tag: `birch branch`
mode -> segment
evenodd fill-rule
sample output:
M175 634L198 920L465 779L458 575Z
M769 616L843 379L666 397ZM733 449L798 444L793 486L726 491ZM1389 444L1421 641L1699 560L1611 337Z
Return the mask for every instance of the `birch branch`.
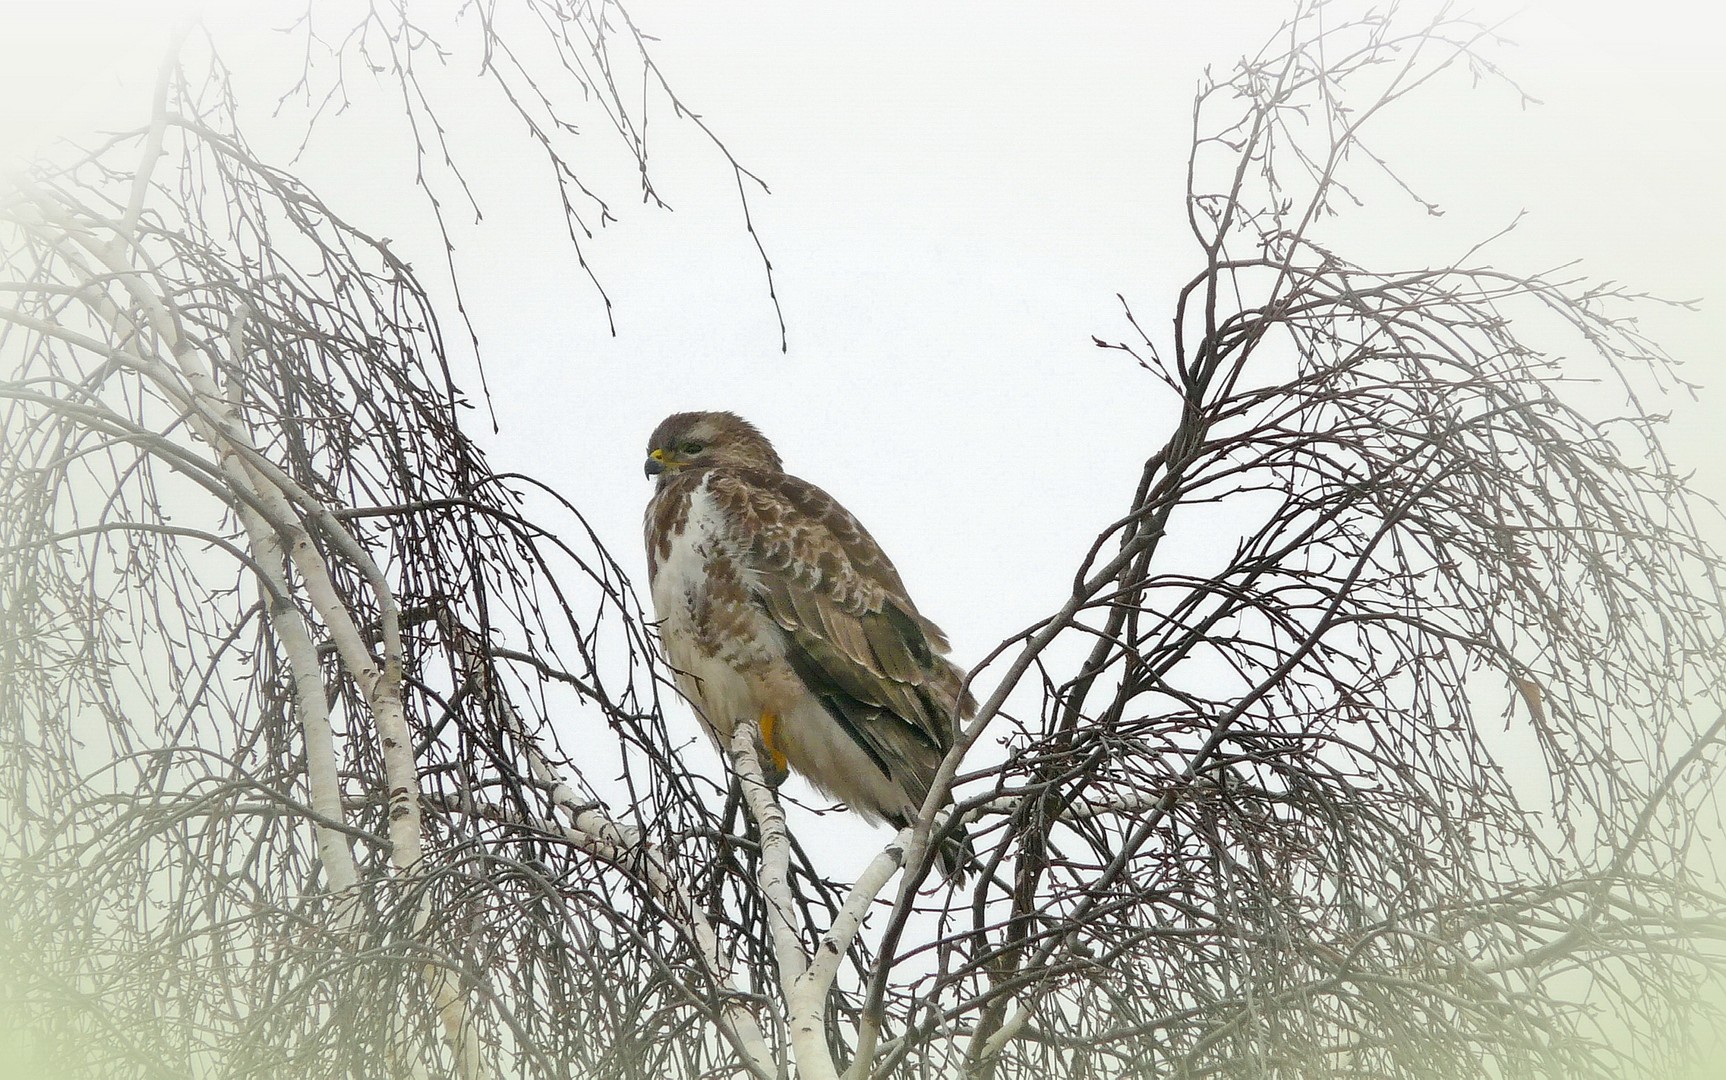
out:
M121 223L92 221L113 231L119 243L97 243L93 230L65 214L66 208L40 189L29 189L48 223L63 222L63 230L50 241L90 281L101 279L76 249L82 248L120 282L146 319L142 326L103 292L95 294L88 308L113 330L134 367L184 412L195 434L214 448L231 488L251 497L239 501L242 510L258 518L251 505L266 506L270 520L247 522L247 530L262 563L284 554L298 572L307 597L323 621L343 663L361 689L377 730L390 804L388 823L392 865L405 874L417 873L423 857L423 833L418 800L418 780L401 693L402 661L399 609L382 571L328 510L266 460L230 397L222 393L199 351L181 333L170 305L137 267L122 257L129 241ZM382 621L384 662L378 665L305 525L305 516L317 517L324 532L372 585ZM426 965L424 976L462 1078L481 1077L477 1040L454 974L444 965ZM327 707L313 715L308 730L308 781L324 788L313 802L323 812L333 777L333 736L326 741ZM297 702L308 694L316 653L308 635L289 626L284 646L292 656ZM417 939L431 918L429 895L422 897L411 930ZM146 325L174 361L172 366L145 350ZM244 329L230 326L229 345L236 344ZM291 490L308 512L304 517L288 498Z
M289 534L288 552L349 673L361 687L378 733L390 807L387 824L392 863L405 877L419 874L424 856L418 779L401 692L403 666L399 607L380 570L367 555L358 565L373 584L383 628L384 663L380 669L332 579L329 569L305 527L296 525ZM456 1058L459 1075L470 1080L484 1075L471 1014L455 973L448 966L428 964L422 969L446 1040ZM245 447L253 458L262 456L231 396L220 394L210 369L203 365L195 349L176 350L176 356L199 405L220 425L222 447ZM245 478L260 495L280 501L283 512L293 514L280 487L243 462L234 462L224 453L224 465L237 464L236 479ZM418 941L433 915L429 892L421 895L411 928L411 936ZM355 541L351 547L364 554Z
M767 914L780 980L785 996L791 1046L801 1080L838 1080L838 1072L823 1032L824 992L811 997L816 982L803 979L810 966L798 933L798 921L789 883L790 839L783 812L765 778L755 746L757 727L752 723L739 723L731 736L730 755L747 804L759 830L762 866L760 884L767 907Z
M128 204L111 241L118 248L122 249L131 243L148 194L155 166L161 157L168 121L167 98L172 79L178 68L179 53L193 25L190 16L181 18L173 30L169 46L163 58L154 89L152 117L139 164L133 176Z
M278 506L270 506L267 493L248 483L241 488L248 496L232 503L254 554L253 569L264 577L261 591L267 617L287 663L307 753L307 776L311 807L328 820L344 821L337 761L324 682L312 636L303 614L291 601L292 587L283 568L288 557L279 537L285 521ZM121 343L118 349L105 349L99 341L70 343L122 360L176 397L180 397L166 367L143 352L141 327L103 291L91 290L86 294L90 310L112 329ZM357 883L357 870L347 838L338 831L314 821L314 837L332 894L344 894ZM131 211L115 228L115 244L97 252L106 266L132 268L119 260L138 217ZM87 230L74 228L44 191L31 190L45 223L62 223L65 233L88 236ZM66 244L55 245L85 280L95 282L103 276ZM146 172L160 152L159 137L152 153L146 154L133 189L135 200L147 186ZM242 309L234 313L229 335L230 349L241 339L246 312ZM347 925L355 912L350 904L341 904L337 911L338 924ZM221 445L208 424L196 425L208 443L220 451ZM134 275L133 296L150 299ZM275 511L267 520L259 506L268 506ZM236 477L223 465L231 485Z

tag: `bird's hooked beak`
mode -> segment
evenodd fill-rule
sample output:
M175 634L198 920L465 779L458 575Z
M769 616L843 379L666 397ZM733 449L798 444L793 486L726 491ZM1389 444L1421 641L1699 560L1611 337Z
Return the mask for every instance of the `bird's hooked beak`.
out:
M652 478L679 464L672 454L662 448L656 448L651 451L644 466L644 471L647 478Z

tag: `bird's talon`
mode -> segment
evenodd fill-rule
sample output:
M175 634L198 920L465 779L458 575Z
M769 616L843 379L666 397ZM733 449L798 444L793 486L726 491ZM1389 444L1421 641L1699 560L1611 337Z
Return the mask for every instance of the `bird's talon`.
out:
M771 713L763 713L760 719L760 728L763 746L767 752L774 771L781 779L788 773L788 759L775 743L773 738L778 719L776 715Z

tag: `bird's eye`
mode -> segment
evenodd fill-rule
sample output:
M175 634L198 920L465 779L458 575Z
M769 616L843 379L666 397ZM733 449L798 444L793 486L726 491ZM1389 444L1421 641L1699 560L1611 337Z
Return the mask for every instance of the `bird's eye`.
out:
M681 449L684 454L693 456L700 453L704 448L703 444L699 442L691 441L683 444Z

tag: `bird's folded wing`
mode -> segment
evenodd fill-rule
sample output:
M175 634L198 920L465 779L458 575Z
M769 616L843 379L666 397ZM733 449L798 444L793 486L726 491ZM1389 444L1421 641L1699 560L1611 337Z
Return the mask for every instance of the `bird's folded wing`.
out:
M738 550L744 552L749 587L766 612L786 633L795 668L814 693L861 717L883 710L875 724L896 718L932 749L943 750L953 744L960 674L942 654L949 646L937 627L917 613L890 561L854 517L818 487L781 473L715 476L708 486L734 530Z

